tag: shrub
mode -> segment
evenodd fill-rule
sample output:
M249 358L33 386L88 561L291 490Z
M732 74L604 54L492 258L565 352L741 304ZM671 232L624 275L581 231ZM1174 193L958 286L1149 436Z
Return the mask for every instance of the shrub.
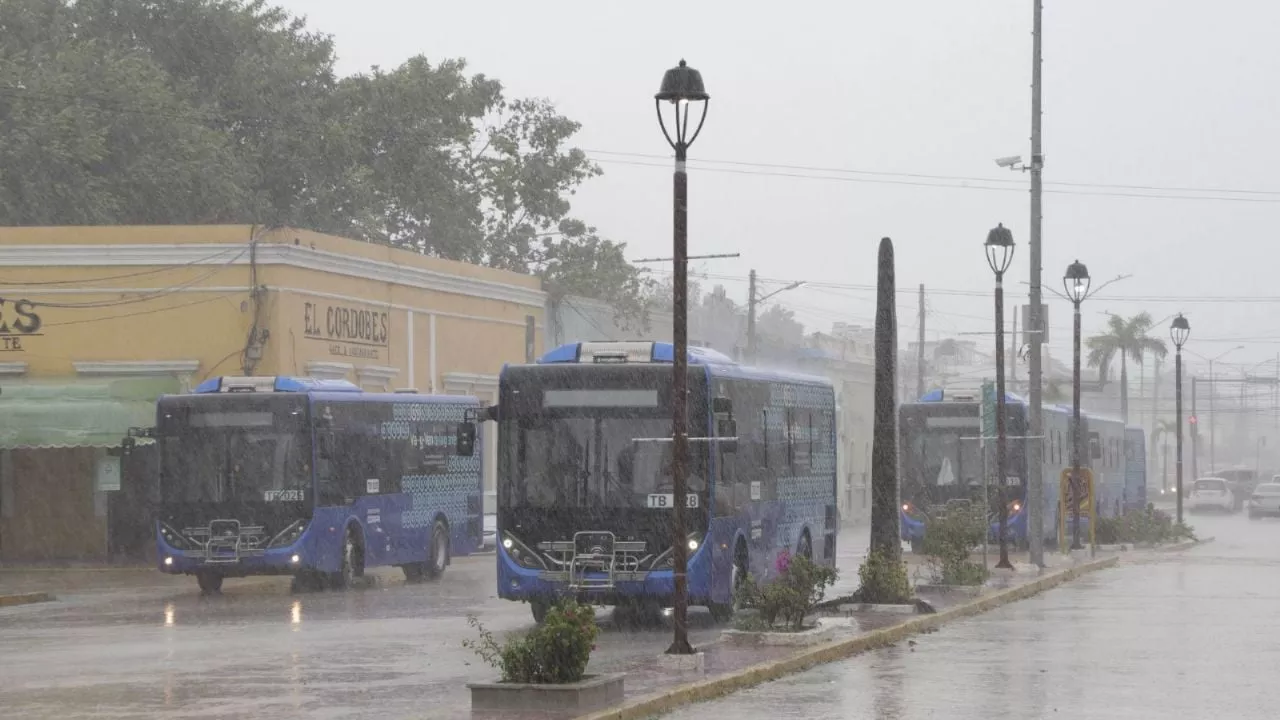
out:
M1172 516L1149 505L1141 512L1132 512L1113 518L1098 518L1095 537L1097 542L1102 544L1129 543L1137 544L1144 543L1156 544L1176 542L1186 539L1196 540L1194 532L1187 524L1175 522ZM1068 516L1066 523L1067 533L1071 532L1071 518Z
M986 517L976 508L952 507L945 514L929 519L926 525L922 551L929 559L934 582L949 585L979 585L986 581L987 572L984 566L970 559L973 548L984 541L987 529Z
M839 574L834 568L821 566L804 556L792 556L784 551L774 564L779 576L763 586L757 585L754 578L748 577L743 587L739 601L744 605L757 608L760 621L752 626L761 629L772 629L781 622L788 630L803 630L805 620L823 600L826 588L834 584Z
M877 604L905 604L911 601L911 591L905 561L895 562L883 553L878 550L871 552L859 568L860 585L859 598L862 602Z
M501 673L502 683L562 684L578 682L583 678L598 632L592 608L587 605L580 605L572 600L563 600L548 610L544 622L522 637L509 638L501 646L475 616L468 616L468 624L477 629L480 637L477 641L468 640L463 643Z

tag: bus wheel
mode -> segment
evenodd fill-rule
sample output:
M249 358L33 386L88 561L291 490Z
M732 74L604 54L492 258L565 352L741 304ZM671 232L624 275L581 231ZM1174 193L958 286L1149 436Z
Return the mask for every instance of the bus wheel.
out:
M341 558L341 570L331 578L331 585L336 588L345 588L350 587L354 579L363 576L364 568L364 553L363 549L357 540L354 531L349 530L346 535L343 546Z
M449 562L449 532L444 522L437 520L433 527L428 548L428 560L424 568L426 577L433 579L440 577L444 572Z
M203 594L208 595L220 593L223 580L223 576L215 572L207 571L200 571L196 573L196 579L199 587Z
M550 604L544 601L534 600L529 601L535 623L541 625L545 620L548 612L550 608Z

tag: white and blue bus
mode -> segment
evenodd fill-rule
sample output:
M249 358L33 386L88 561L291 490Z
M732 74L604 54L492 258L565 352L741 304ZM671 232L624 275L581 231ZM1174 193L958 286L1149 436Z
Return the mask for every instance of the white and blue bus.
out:
M536 364L504 367L500 380L500 399L491 416L499 421L497 578L499 597L529 603L538 622L557 597L570 597L597 605L671 606L674 600L672 446L672 344L651 342L582 342L562 346L545 354ZM689 440L687 526L689 604L708 606L719 620L731 615L735 589L749 574L762 581L776 575L776 560L783 551L808 556L820 564L833 567L836 555L835 397L831 383L822 378L744 367L714 350L689 348Z
M929 513L955 500L982 501L984 472L988 477L989 535L998 540L998 487L994 481L994 442L988 440L986 461L979 441L983 433L979 394L934 390L913 403L904 403L899 410L902 538L919 549ZM1009 392L1006 396L1007 467L1006 471L1008 514L1007 537L1025 546L1028 538L1028 480L1038 473L1045 489L1043 509L1045 540L1057 541L1061 474L1073 464L1070 450L1072 407L1060 405L1042 406L1042 463L1040 468L1029 468L1027 448L1030 424L1029 404L1022 398ZM1089 444L1083 462L1094 474L1098 515L1109 517L1146 505L1145 435L1140 428L1126 428L1122 421L1082 412L1081 429ZM1088 514L1081 517L1082 532L1087 534Z
M225 577L271 574L294 575L298 587L344 586L374 566L400 566L410 582L441 575L452 557L478 550L483 533L481 468L475 431L479 402L471 397L421 395L413 392L367 393L347 381L283 377L218 377L204 382L192 393L159 397L156 426L137 433L156 439L160 458L159 514L156 524L159 569L165 573L195 575L203 592L218 592ZM138 442L130 437L126 449Z

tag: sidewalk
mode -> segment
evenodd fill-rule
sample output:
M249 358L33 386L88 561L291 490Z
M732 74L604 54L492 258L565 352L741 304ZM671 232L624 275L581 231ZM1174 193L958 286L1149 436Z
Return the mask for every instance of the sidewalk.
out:
M625 657L614 657L604 663L594 660L587 671L592 674L625 672L625 703L660 695L691 684L739 675L745 670L795 658L807 648L764 646L743 646L716 640L696 647L704 654L704 669L700 671L678 671L665 669L659 664L658 652L638 652ZM1043 572L1026 562L1024 558L1015 558L1016 570L998 571L979 596L921 595L939 610L971 602L1002 590L1029 584L1043 577L1045 573L1087 563L1089 558L1074 559L1055 555L1049 569ZM831 641L868 637L875 631L896 626L913 618L928 617L917 615L905 616L882 612L859 612L851 614L850 627L837 629L830 637ZM466 708L451 708L441 715L442 720L568 720L575 715L539 712L515 713L472 713ZM857 552L841 553L837 557L853 563ZM851 567L853 588L857 585L856 562ZM603 711L599 717L611 717Z

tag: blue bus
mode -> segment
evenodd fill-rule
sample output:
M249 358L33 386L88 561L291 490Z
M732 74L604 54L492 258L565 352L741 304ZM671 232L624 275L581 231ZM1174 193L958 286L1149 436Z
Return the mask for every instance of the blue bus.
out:
M902 538L919 550L929 513L955 500L982 501L984 472L992 477L988 489L990 536L998 540L999 487L994 480L994 440L986 441L987 458L983 458L980 394L934 390L914 403L904 403L899 410ZM1028 480L1037 472L1042 479L1044 491L1043 510L1045 541L1057 541L1061 473L1073 464L1070 450L1072 407L1060 405L1042 405L1042 467L1028 468L1027 444L1030 426L1029 403L1019 396L1007 392L1006 397L1008 538L1024 546L1028 539ZM1145 507L1145 436L1141 428L1127 428L1121 421L1082 412L1081 430L1088 443L1083 465L1094 473L1098 513L1109 518L1130 509ZM1082 531L1087 533L1088 516L1082 516Z
M155 438L160 456L159 511L156 524L159 569L165 573L194 575L203 593L219 592L224 577L271 574L294 575L296 588L343 587L373 566L400 566L409 582L438 577L454 557L478 550L482 539L482 485L475 422L480 403L473 397L364 392L348 381L285 377L217 377L204 382L192 393L159 397L155 427L132 433L125 443L126 452L137 445L136 434Z
M671 606L674 600L672 448L672 344L654 342L580 342L550 350L536 364L505 367L500 377L499 402L490 416L499 421L497 581L500 598L529 603L538 623L557 597L570 597L597 605L655 607ZM720 621L732 614L735 591L748 575L764 581L776 575L776 560L783 551L804 555L828 567L836 562L835 391L826 379L746 367L711 349L689 348L690 451L686 518L689 604L707 606Z

